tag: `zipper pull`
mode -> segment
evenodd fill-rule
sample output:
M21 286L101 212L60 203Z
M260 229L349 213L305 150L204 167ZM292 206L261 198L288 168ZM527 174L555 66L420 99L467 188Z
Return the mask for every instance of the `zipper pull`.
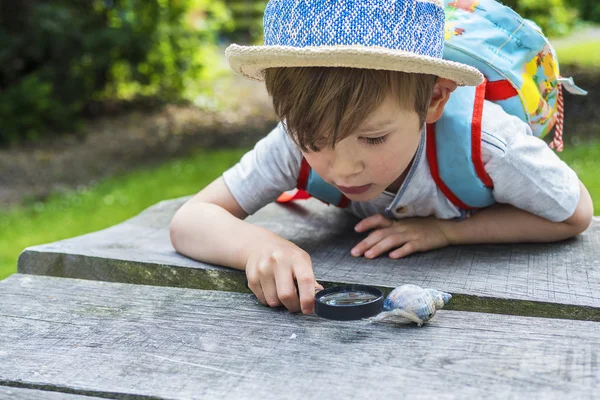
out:
M580 95L584 96L588 94L588 92L575 85L574 81L572 77L567 78L561 77L558 78L558 83L562 85L568 92L574 95Z

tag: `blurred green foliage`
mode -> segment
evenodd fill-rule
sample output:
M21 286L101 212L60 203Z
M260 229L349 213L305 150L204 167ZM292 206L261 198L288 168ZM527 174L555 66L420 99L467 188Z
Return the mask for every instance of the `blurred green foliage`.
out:
M523 17L532 20L541 27L545 35L550 36L562 36L568 34L572 29L577 21L577 11L564 0L501 0L500 2L510 7Z
M600 24L600 2L597 0L567 0L568 4L576 8L578 11L579 16L582 20L595 22Z
M548 36L562 36L568 34L577 23L579 17L584 20L600 22L600 2L596 0L498 0L502 3L512 8L522 16L536 22ZM234 17L235 27L231 39L257 43L262 40L262 13L267 4L266 0L251 1L245 0L224 0Z
M99 101L110 99L130 100L142 97L150 97L165 102L196 99L206 87L197 83L212 79L209 67L218 62L215 43L224 32L247 32L247 41L260 42L262 33L262 14L267 0L30 0L0 2L0 144L36 139L53 133L77 130L83 112ZM577 21L577 13L585 19L600 21L600 3L596 0L503 0L520 14L537 22L549 36L565 35Z
M175 101L182 97L188 84L202 77L202 72L219 33L231 24L230 13L221 1L203 0L30 0L22 1L0 2L0 122L0 144L38 138L55 131L76 129L79 114L90 101L106 98L130 99L139 96L156 96L166 101Z

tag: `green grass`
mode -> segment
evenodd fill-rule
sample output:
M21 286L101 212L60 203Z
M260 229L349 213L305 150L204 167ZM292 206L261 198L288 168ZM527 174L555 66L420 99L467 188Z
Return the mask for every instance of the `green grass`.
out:
M162 200L193 194L209 183L240 158L245 150L222 150L224 151L203 152L195 156L168 163L156 168L134 172L107 180L95 186L64 194L53 196L44 202L38 202L0 212L0 280L15 272L18 255L26 247L55 241L99 230L116 224L137 214L144 209ZM600 215L600 174L596 174L600 166L600 140L576 146L567 147L560 157L573 167L590 192L595 202L595 208Z
M594 202L595 215L600 215L600 174L597 173L600 168L600 140L596 139L593 141L580 144L576 146L565 146L565 150L559 154L561 159L571 166L577 173L580 179L589 191Z
M565 65L574 65L589 68L600 68L600 40L594 40L564 47L560 47L556 50L560 64Z
M91 187L68 193L53 196L44 201L13 208L6 211L0 211L0 280L15 272L18 255L26 247L55 241L103 229L123 221L137 214L144 209L162 200L194 194L217 177L226 169L238 161L245 150L224 150L222 151L203 152L192 157L168 163L159 167L130 173L110 179Z

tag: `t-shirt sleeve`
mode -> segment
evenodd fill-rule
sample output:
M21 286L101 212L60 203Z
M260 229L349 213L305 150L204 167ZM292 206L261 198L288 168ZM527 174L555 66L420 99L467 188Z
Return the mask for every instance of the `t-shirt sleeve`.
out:
M564 221L574 214L580 198L580 189L579 180L575 172L555 154L544 141L532 135L530 127L518 118L507 114L498 106L486 101L482 126L482 158L487 172L494 184L493 195L497 202L509 204L554 222Z
M245 154L237 164L223 173L223 179L233 196L245 212L251 215L266 205L276 200L282 192L296 188L302 157L300 150L287 135L280 122L269 134L258 142L252 150Z

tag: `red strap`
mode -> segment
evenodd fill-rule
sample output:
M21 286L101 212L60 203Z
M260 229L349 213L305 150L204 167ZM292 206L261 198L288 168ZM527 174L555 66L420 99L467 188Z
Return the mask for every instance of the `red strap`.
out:
M308 163L303 157L300 169L297 185L297 189L294 193L286 192L283 193L278 197L277 202L282 203L298 200L304 200L313 197L305 190L307 185L311 167ZM350 201L347 197L341 194L341 198L336 207L345 208L349 205ZM330 204L324 201L323 201L325 204Z
M303 156L297 184L297 188L301 190L305 190L306 189L311 168L306 159Z
M310 172L310 166L304 157L302 159L297 185L297 189L294 193L284 192L277 198L277 202L282 203L291 202L289 201L308 199L312 196L305 191L307 185Z
M338 205L338 207L342 208L346 208L349 205L350 201L347 197L342 194L342 197Z
M288 192L283 193L277 198L277 202L281 203L285 203L297 200L301 200L308 199L311 197L306 191L302 190L298 190L292 193Z
M499 80L501 81L488 82L485 93L485 99L492 101L499 101L508 99L518 95L517 91L508 80Z
M473 208L466 205L450 190L442 180L440 176L437 158L437 153L435 137L435 124L427 124L427 156L432 176L437 185L443 193L456 207L467 210L472 210Z
M484 102L487 92L486 88L487 80L486 80L476 88L476 92L473 112L471 133L472 137L472 159L475 170L479 178L487 188L493 188L493 183L486 171L482 160L481 139L481 127Z

